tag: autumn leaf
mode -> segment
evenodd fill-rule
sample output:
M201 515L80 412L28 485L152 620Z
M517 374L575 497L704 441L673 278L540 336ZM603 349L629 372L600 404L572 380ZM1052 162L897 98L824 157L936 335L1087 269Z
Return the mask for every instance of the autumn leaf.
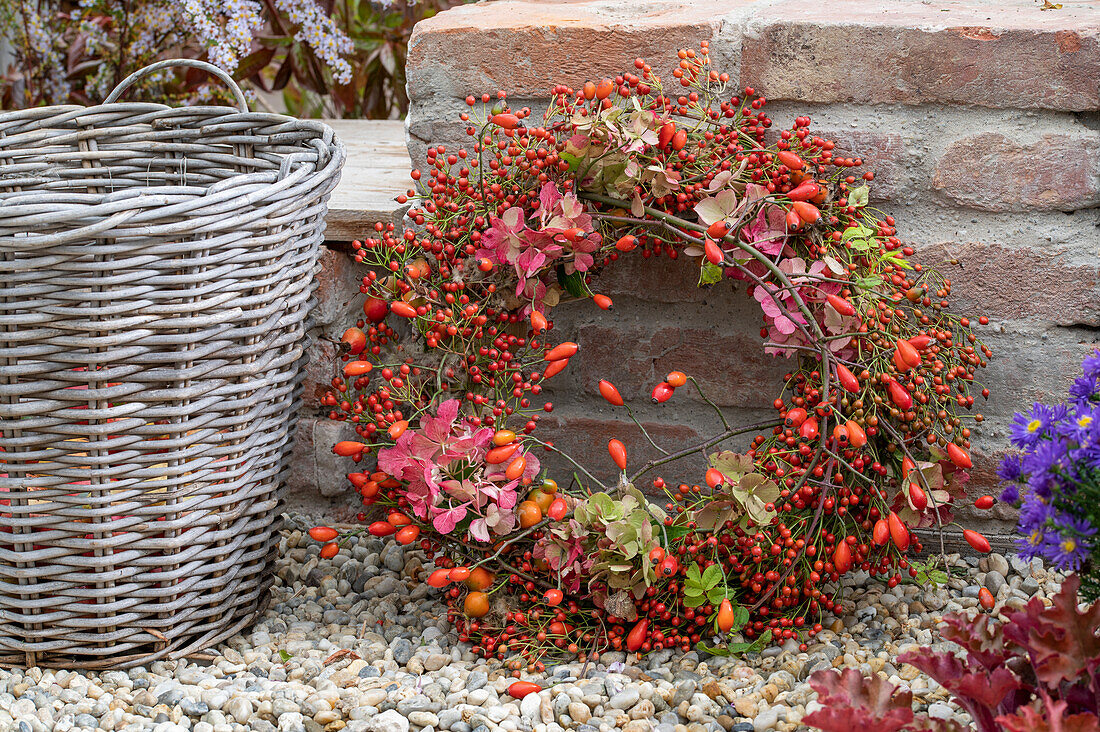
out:
M957 697L958 701L967 709L976 720L991 719L997 708L1009 694L1022 686L1020 681L1008 668L1000 667L989 673L983 670L970 671L955 655L945 652L935 652L926 647L900 655L897 660L911 665L924 672Z
M989 615L981 614L972 620L964 615L952 614L944 617L943 621L946 627L941 630L941 635L945 640L952 641L963 647L970 655L971 659L991 671L1004 665L1008 657L1006 651L1000 623Z
M742 476L752 472L754 465L753 458L727 450L714 453L709 456L710 466L720 471L728 478L730 483L735 484L739 482Z
M1001 715L995 719L1008 732L1096 732L1100 727L1100 721L1095 714L1086 713L1063 716L1068 706L1067 702L1060 700L1050 703L1044 714L1029 706L1021 707L1013 715Z
M701 222L708 225L720 221L728 220L732 217L738 206L737 194L732 190L726 189L721 191L714 196L705 198L695 205L694 209Z
M327 666L344 658L349 658L352 660L360 659L360 656L350 649L340 649L331 655L323 661L323 666Z
M1005 636L1028 650L1032 658L1037 678L1054 689L1064 681L1071 682L1082 674L1100 669L1100 602L1095 602L1081 613L1077 611L1077 593L1081 578L1071 574L1063 582L1060 590L1052 599L1052 606L1046 609L1038 598L1032 599L1023 610L1006 614L1009 620L1004 629Z
M803 722L827 732L851 732L855 729L865 732L897 732L907 726L914 718L912 708L912 694L909 690L901 691L882 676L864 677L860 671L849 668L840 673L830 670L816 671L809 679L810 686L818 693L823 708L803 717Z

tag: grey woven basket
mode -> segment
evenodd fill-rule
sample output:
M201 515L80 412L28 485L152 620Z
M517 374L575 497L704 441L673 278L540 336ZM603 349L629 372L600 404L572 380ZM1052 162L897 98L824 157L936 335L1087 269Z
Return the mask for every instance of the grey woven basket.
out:
M280 495L299 401L307 310L312 293L329 194L337 183L345 151L326 124L248 111L243 95L228 76L206 63L190 61L157 63L125 80L100 107L56 106L0 114L0 664L95 669L127 666L194 653L247 627L266 605L279 524ZM204 68L229 83L241 107L177 107L114 100L139 76L176 63Z

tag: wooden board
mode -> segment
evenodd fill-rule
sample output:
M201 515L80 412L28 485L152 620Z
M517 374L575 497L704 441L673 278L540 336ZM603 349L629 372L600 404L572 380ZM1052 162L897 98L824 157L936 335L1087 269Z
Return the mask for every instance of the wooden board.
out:
M325 120L324 121L332 127L347 149L347 158L340 181L330 198L327 222L326 241L347 242L369 236L376 221L398 222L406 207L393 199L408 189L412 183L409 174L411 163L406 147L403 120Z

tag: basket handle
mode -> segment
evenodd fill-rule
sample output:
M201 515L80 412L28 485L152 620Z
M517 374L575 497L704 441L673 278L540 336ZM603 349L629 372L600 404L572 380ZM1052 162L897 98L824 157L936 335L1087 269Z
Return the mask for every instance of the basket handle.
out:
M153 63L130 74L117 85L104 100L104 104L116 102L128 88L141 78L161 69L181 66L201 69L217 77L227 85L235 97L240 111L245 113L249 111L247 101L243 92L239 86L230 75L218 67L204 61L193 59L170 59Z

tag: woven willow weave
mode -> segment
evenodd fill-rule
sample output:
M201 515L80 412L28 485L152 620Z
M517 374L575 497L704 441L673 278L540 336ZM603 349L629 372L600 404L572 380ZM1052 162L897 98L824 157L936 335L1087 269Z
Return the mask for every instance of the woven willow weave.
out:
M328 196L337 182L345 151L327 125L221 107L170 108L159 104L125 102L90 107L59 106L0 113L0 664L85 668L124 667L201 650L247 626L265 606L277 541L279 501L299 399L307 310L313 290Z

